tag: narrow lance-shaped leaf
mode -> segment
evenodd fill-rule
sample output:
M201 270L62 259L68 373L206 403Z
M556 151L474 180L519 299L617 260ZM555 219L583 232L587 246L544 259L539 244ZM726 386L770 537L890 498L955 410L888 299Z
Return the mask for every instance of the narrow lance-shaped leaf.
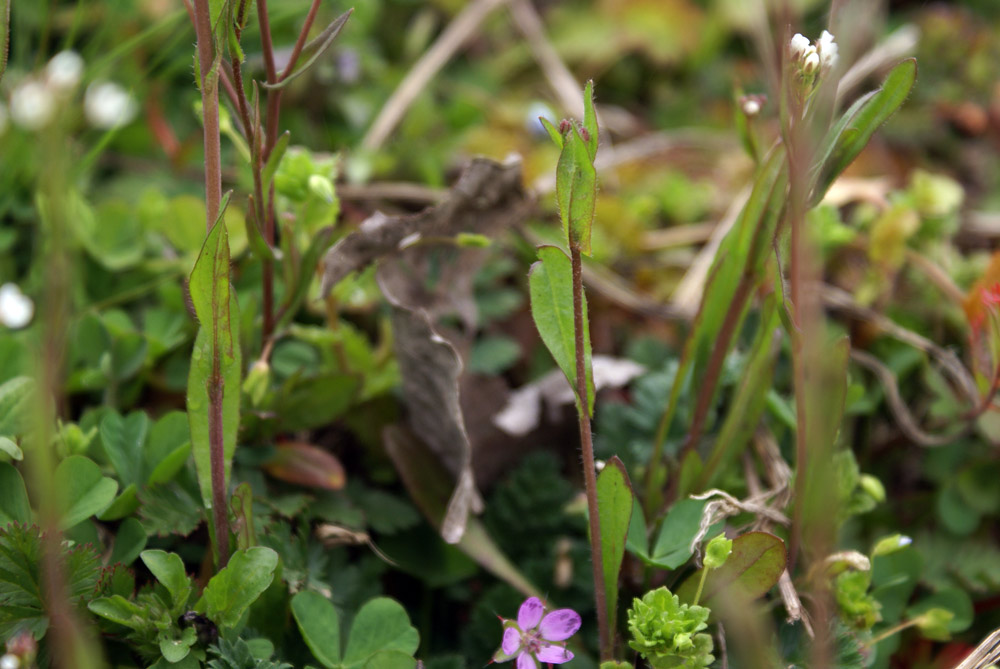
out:
M559 131L547 118L539 117L539 120L553 142L561 149L564 144L563 138Z
M239 318L235 292L229 282L230 256L227 231L220 218L209 233L191 275L189 286L195 313L201 325L195 342L189 375L187 404L192 443L199 485L206 508L213 508L211 443L210 432L213 425L221 433L223 469L223 489L227 488L239 423L240 381L240 351L237 331Z
M897 65L887 76L881 88L862 97L853 104L829 132L815 167L817 182L812 193L812 204L818 203L822 199L830 185L862 151L878 128L899 109L908 96L916 80L917 68L915 59L908 59Z
M282 72L277 83L261 83L266 89L279 89L285 87L290 82L308 70L331 46L354 10L350 9L338 17L325 28L322 33L305 45L300 53L300 57L294 65L292 71Z
M532 317L543 341L575 392L576 388L576 346L574 322L571 261L561 249L551 246L542 246L538 248L539 261L533 264L529 276L529 287ZM586 300L584 296L583 309L585 369L587 376L587 411L592 414L594 399L590 343Z
M584 255L591 255L591 230L596 202L597 180L596 169L586 143L575 124L571 124L571 129L564 135L564 142L557 167L556 191L558 204L565 234L571 247L576 246Z
M633 507L633 493L630 481L624 466L618 457L614 456L606 464L597 479L597 495L601 548L608 617L609 622L616 620L616 611L618 595L618 578L624 553Z
M266 192L269 187L271 182L290 143L290 131L284 131L278 138L262 170L261 174L263 190Z

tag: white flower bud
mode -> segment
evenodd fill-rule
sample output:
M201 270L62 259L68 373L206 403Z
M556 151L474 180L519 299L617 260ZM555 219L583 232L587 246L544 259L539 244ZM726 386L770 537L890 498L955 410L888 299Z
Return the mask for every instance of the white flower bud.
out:
M838 58L839 48L834 40L834 36L825 29L817 42L817 46L823 69L827 70L835 66Z
M108 129L125 125L133 119L137 112L137 106L131 95L115 82L95 82L87 88L84 101L84 112L89 122L95 127Z
M800 58L806 49L810 47L810 40L800 33L796 33L790 40L790 51L792 59L796 59Z
M814 49L805 56L803 62L802 69L805 74L813 74L819 69L820 63L820 58Z
M757 100L751 98L744 101L742 106L742 110L745 115L749 117L756 116L760 112L761 106Z
M67 50L54 55L46 67L46 80L48 85L60 92L70 91L78 85L82 77L84 66L83 59L75 51Z
M34 313L34 305L30 298L24 295L16 284L6 283L0 286L0 324L12 329L20 329L29 323Z
M20 665L20 659L16 655L10 654L4 654L0 659L0 669L19 669Z
M43 84L33 79L28 79L16 87L12 92L10 102L10 115L14 123L23 128L30 130L37 130L46 126L53 118L56 108L52 91Z

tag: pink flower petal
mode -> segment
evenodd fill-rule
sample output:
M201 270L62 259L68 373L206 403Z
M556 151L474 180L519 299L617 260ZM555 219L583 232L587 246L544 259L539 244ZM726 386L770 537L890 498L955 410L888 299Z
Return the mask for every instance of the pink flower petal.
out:
M522 631L527 631L537 626L542 616L544 609L543 605L540 599L536 597L530 597L521 604L518 614L517 622Z
M527 652L523 652L517 657L516 669L539 669L536 660Z
M573 658L573 653L567 650L562 645L544 645L537 653L537 659L541 662L555 664L559 664L567 662Z
M501 647L502 650L505 655L514 655L520 647L520 634L516 628L508 627L504 632Z
M551 612L542 619L539 628L543 638L548 641L562 641L567 639L574 634L581 627L581 619L578 613L571 609L559 609Z

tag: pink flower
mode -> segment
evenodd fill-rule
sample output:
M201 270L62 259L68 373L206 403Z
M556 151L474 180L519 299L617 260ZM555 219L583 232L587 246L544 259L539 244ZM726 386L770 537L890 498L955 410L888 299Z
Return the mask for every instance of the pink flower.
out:
M570 609L558 609L545 613L545 607L538 597L529 597L520 607L516 621L502 618L504 632L500 649L494 655L493 662L505 662L516 658L516 669L539 669L540 663L559 664L567 662L573 658L573 653L566 649L565 641L581 627L581 619L578 613Z

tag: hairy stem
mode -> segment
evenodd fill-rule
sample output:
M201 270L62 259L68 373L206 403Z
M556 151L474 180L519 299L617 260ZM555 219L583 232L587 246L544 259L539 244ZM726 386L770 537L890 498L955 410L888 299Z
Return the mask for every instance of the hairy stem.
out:
M588 397L585 355L585 326L583 315L583 290L581 253L577 243L571 242L571 253L576 367L576 392L579 400L578 413L584 477L588 507L593 573L601 654L602 660L611 660L613 652L611 630L607 616L606 597L606 586L604 580L600 527L596 487L596 478Z
M205 166L206 208L207 206L206 229L210 230L218 217L221 198L221 144L219 126L218 93L218 84L212 72L214 60L214 53L211 20L208 0L194 0L194 24L197 40L197 49L199 64L203 114Z
M221 144L219 126L218 93L217 73L213 74L214 52L211 21L208 0L194 0L194 17L200 73L204 121L205 177L207 214L206 227L209 231L218 219L221 199ZM222 401L225 390L221 372L217 341L214 347L213 368L208 391L210 401L209 414L209 429L213 516L216 550L220 568L227 562L229 553L229 522L227 510L225 478L224 436L222 416ZM218 328L213 328L213 336L217 338Z

